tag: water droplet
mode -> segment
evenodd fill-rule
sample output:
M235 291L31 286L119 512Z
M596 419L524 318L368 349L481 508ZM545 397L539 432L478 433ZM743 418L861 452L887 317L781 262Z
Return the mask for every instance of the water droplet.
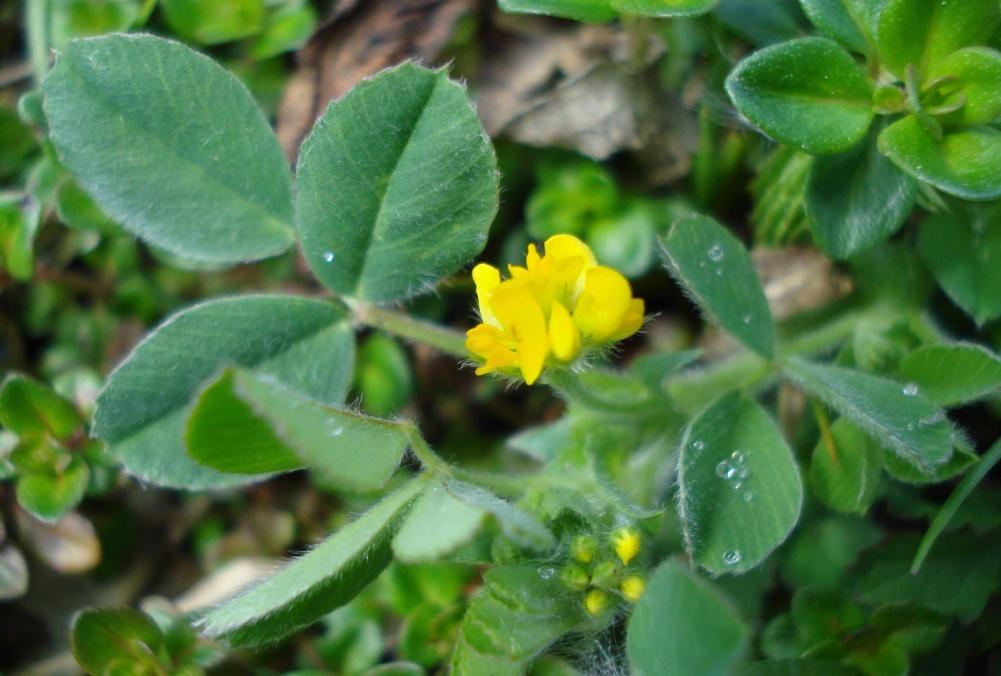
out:
M717 268L715 271L715 275L718 276L722 276L722 269Z
M744 480L748 479L750 476L750 472L749 468L745 465L741 465L738 470L737 475L739 479Z
M743 498L745 502L751 502L753 499L753 493L749 491L748 491L743 494Z
M541 579L546 580L552 579L556 573L556 568L548 566L543 566L538 569L538 574Z
M733 487L735 490L739 492L743 486L742 482L738 480L738 481L734 482Z
M716 474L720 477L729 480L735 475L736 471L728 461L722 460L716 467Z
M735 550L730 550L723 553L722 557L723 561L726 565L735 565L740 562L741 558L739 551Z
M719 262L724 256L724 251L720 245L714 245L709 249L708 253L708 257L714 262Z
M322 255L323 260L328 263L332 263L335 258L335 251L325 251Z
M902 389L902 393L906 396L916 396L919 391L919 386L915 383L907 383Z
M909 423L906 425L906 429L909 431L913 431L915 430L915 426L913 423Z
M749 315L744 315L742 318L742 323L746 325L750 324L751 320L751 316L748 314Z
M338 437L342 435L344 430L343 427L338 426L330 429L329 435L333 437Z
M742 451L738 450L734 450L731 455L731 457L735 462L740 463L744 462L745 457Z
M934 425L941 422L945 419L945 415L943 411L939 410L932 415L922 419L918 421L918 426L921 427Z
M703 441L699 440L695 440L692 444L692 446L695 450L699 450L700 451L704 449L705 445Z

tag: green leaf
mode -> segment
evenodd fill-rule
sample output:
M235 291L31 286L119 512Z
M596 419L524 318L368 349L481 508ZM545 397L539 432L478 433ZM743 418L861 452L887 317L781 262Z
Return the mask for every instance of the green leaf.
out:
M902 461L921 470L927 471L944 464L952 456L953 430L940 408L929 401L911 384L903 384L850 369L813 363L799 358L791 358L783 363L784 374L800 385L805 391L821 400L884 445Z
M928 556L935 542L944 531L963 503L981 481L1001 459L1001 440L999 440L984 454L977 465L956 487L934 518L921 541L910 568L910 574L917 574Z
M160 0L164 15L171 28L187 40L202 44L215 44L233 41L254 35L263 29L265 14L265 0L214 0L208 3L201 0Z
M242 484L254 477L224 474L197 464L185 452L183 434L189 406L207 380L216 376L226 366L241 366L272 377L291 388L324 403L341 403L350 381L354 351L353 336L342 309L317 300L277 295L254 295L208 301L174 315L152 332L110 376L96 403L93 434L109 443L111 453L121 460L129 472L156 485L193 489Z
M612 7L620 13L639 16L658 17L692 16L704 14L715 8L720 0L610 0Z
M752 122L776 140L816 155L833 154L847 151L864 137L873 118L871 86L849 53L832 40L811 37L793 40L764 48L739 63L726 79L726 89L735 106Z
M878 140L879 150L905 171L947 193L969 200L990 200L1001 196L1001 130L988 126L975 126L952 131L946 130L942 139L938 140L925 130L915 116L909 116L894 123L881 132Z
M114 35L72 42L60 56L43 85L51 139L63 162L87 192L110 217L143 240L192 261L228 263L260 259L286 251L293 242L291 180L288 165L270 127L245 86L218 64L178 43L147 35Z
M902 80L908 64L915 66L920 74L926 74L929 68L946 56L961 48L986 42L998 24L1001 13L995 0L887 0L879 16L877 34L880 56L885 66Z
M802 31L798 21L803 17L796 3L787 1L762 3L758 0L721 0L714 15L725 27L757 46L763 46L799 37Z
M836 421L830 428L831 442L822 435L813 452L809 476L814 495L827 506L838 512L864 514L877 497L882 468L879 452L867 435L849 421L843 418Z
M922 259L946 294L980 325L1001 316L1001 295L997 291L1001 284L1001 228L995 227L1001 212L1001 205L996 204L986 208L958 208L949 213L938 214L927 219L922 223L918 238L918 250Z
M678 509L687 548L694 562L716 574L745 572L758 564L786 539L799 518L803 495L800 474L789 448L772 420L756 403L735 392L721 398L692 420L681 441L678 468Z
M747 663L740 665L735 672L735 676L858 676L859 672L850 667L843 666L837 662L809 659L800 659L781 659Z
M740 242L732 234L709 217L697 216L678 220L671 229L666 238L660 239L661 249L667 268L692 296L702 309L721 326L750 349L767 358L774 356L775 330L765 296L749 254Z
M23 438L48 435L58 440L67 440L80 428L81 418L74 405L51 389L48 385L23 375L13 374L7 377L0 388L0 425Z
M617 15L616 11L612 9L610 0L499 0L499 6L505 12L549 15L590 23L606 23L615 19Z
M531 515L510 503L475 485L450 479L446 484L446 488L451 495L462 503L485 511L494 517L504 535L520 546L533 551L544 552L552 550L556 544L555 537L544 525Z
M86 608L73 617L71 632L71 645L73 654L79 665L92 674L118 674L113 668L124 666L135 667L134 673L144 673L141 667L146 667L148 673L159 673L163 671L158 658L165 650L163 633L155 622L146 614L128 607Z
M913 351L902 361L897 376L905 382L912 382L919 386L921 393L932 402L941 406L953 406L963 404L989 395L1001 389L1001 358L989 350L978 345L966 343L928 346Z
M498 204L498 176L495 154L463 87L449 79L445 70L429 70L407 63L366 79L342 98L332 103L303 143L298 162L297 222L305 255L314 274L328 289L343 295L377 301L395 300L422 292L445 275L456 271L482 250Z
M464 617L451 662L452 674L459 676L479 676L483 674L498 676L524 674L529 661L562 635L588 621L579 597L567 594L565 585L557 577L540 575L538 566L494 566L484 574L484 588L473 599Z
M15 279L23 281L30 280L34 272L34 240L41 223L41 203L32 197L16 194L0 194L0 258L0 266L4 269Z
M879 547L870 550L858 565L857 598L865 603L914 603L942 613L957 615L963 622L968 622L979 615L999 583L997 572L1001 567L1001 543L995 538L976 537L967 533L952 533L942 536L939 545L929 555L919 573L913 576L910 572L911 561L919 545L919 537L909 534L896 537Z
M803 10L813 24L823 33L862 54L868 53L870 44L874 43L874 33L876 29L878 15L881 3L873 0L800 0Z
M396 469L407 444L406 429L399 423L370 417L345 408L325 405L291 389L272 377L255 375L243 370L227 370L200 394L187 421L185 439L188 454L200 464L226 473L255 474L286 471L308 466L329 482L355 492L370 492L383 486Z
M80 455L74 455L66 467L45 472L35 472L24 474L17 481L17 500L22 507L44 521L55 522L79 504L85 494L90 476L89 468L85 460Z
M943 107L961 105L960 109L941 117L942 123L966 126L996 122L1001 114L1001 52L985 47L969 47L954 52L932 66L928 76L930 81L946 78L955 78L939 86L935 91L943 97L936 105Z
M790 614L803 646L812 647L840 634L857 631L863 626L865 619L862 609L843 595L840 590L807 588L797 590L792 600Z
M688 570L679 561L669 560L656 570L629 620L626 649L632 672L638 676L657 676L666 674L721 675L730 672L747 647L750 630L732 605L711 583Z
M917 193L917 182L899 169L879 152L875 137L871 136L867 141L842 154L817 158L810 173L805 196L805 206L814 240L827 254L836 259L846 259L887 239L902 226L913 207Z
M92 230L105 234L120 232L118 225L106 215L94 201L80 188L78 184L67 176L64 181L60 184L56 193L56 211L61 222L70 228L84 230Z
M392 542L393 552L398 560L409 563L439 560L471 541L479 530L487 514L485 510L469 503L457 499L449 492L447 484L437 482L427 489L415 505Z
M211 611L199 621L205 635L225 639L235 645L261 645L274 642L295 630L308 626L326 614L348 602L381 573L392 558L390 543L400 524L427 482L412 480L384 499L355 521L342 528L306 554L288 564L275 574Z
M285 52L294 50L306 43L316 27L316 13L311 4L299 2L283 6L270 16L264 29L251 46L251 53L255 59L262 60Z
M861 551L882 541L883 535L879 528L867 519L834 516L808 525L800 530L788 546L781 570L782 578L787 587L794 588L813 586L828 588L843 588L850 574L848 569Z
M93 36L114 32L125 31L135 24L140 16L139 0L104 0L96 2L92 0L62 0L51 5L49 9L50 37L51 45L58 53L73 38Z
M921 468L902 460L899 456L885 449L880 449L883 467L890 476L899 481L920 485L943 482L960 474L977 462L977 455L970 450L958 446L946 462L931 469Z

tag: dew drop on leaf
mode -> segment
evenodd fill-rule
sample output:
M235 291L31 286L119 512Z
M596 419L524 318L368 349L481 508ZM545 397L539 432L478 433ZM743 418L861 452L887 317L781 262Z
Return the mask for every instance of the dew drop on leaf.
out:
M548 566L543 566L538 569L538 574L541 579L546 580L552 579L556 573L556 568Z
M902 389L902 393L906 396L915 396L919 393L919 388L917 384L913 383L907 383Z
M730 550L723 553L723 562L727 565L735 565L740 562L741 558L740 552L736 550Z
M335 258L335 252L329 250L322 253L323 260L328 263L332 263Z
M721 246L715 245L709 249L708 253L708 257L714 262L719 262L724 256L724 252Z

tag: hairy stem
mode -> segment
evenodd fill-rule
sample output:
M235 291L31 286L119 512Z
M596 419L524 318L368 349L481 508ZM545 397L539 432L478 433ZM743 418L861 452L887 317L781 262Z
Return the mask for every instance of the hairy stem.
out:
M469 356L465 346L464 337L460 332L413 317L401 312L375 306L357 301L349 300L347 302L358 322L408 340L424 344L459 359L464 359Z

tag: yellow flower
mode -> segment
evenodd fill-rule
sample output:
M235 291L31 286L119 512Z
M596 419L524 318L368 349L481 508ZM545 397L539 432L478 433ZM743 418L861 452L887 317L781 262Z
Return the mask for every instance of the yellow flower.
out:
M641 539L639 534L636 530L629 528L621 528L612 535L611 540L613 546L616 554L623 564L627 565L634 559L641 549Z
M625 598L632 602L638 601L645 589L645 584L642 578L636 575L627 577L620 583L620 590Z
M584 603L588 612L593 615L597 615L603 611L609 604L609 597L607 593L600 589L593 589L585 595Z
M573 363L587 348L598 347L627 338L642 327L645 310L643 300L633 298L628 281L616 270L598 265L592 252L582 241L572 235L555 235L545 242L543 256L533 243L527 247L525 266L509 266L510 278L503 281L497 268L481 263L474 268L472 275L476 288L481 324L467 332L467 349L482 363L476 372L481 375L495 371L512 375L520 374L527 384L535 383L548 361L557 365Z

